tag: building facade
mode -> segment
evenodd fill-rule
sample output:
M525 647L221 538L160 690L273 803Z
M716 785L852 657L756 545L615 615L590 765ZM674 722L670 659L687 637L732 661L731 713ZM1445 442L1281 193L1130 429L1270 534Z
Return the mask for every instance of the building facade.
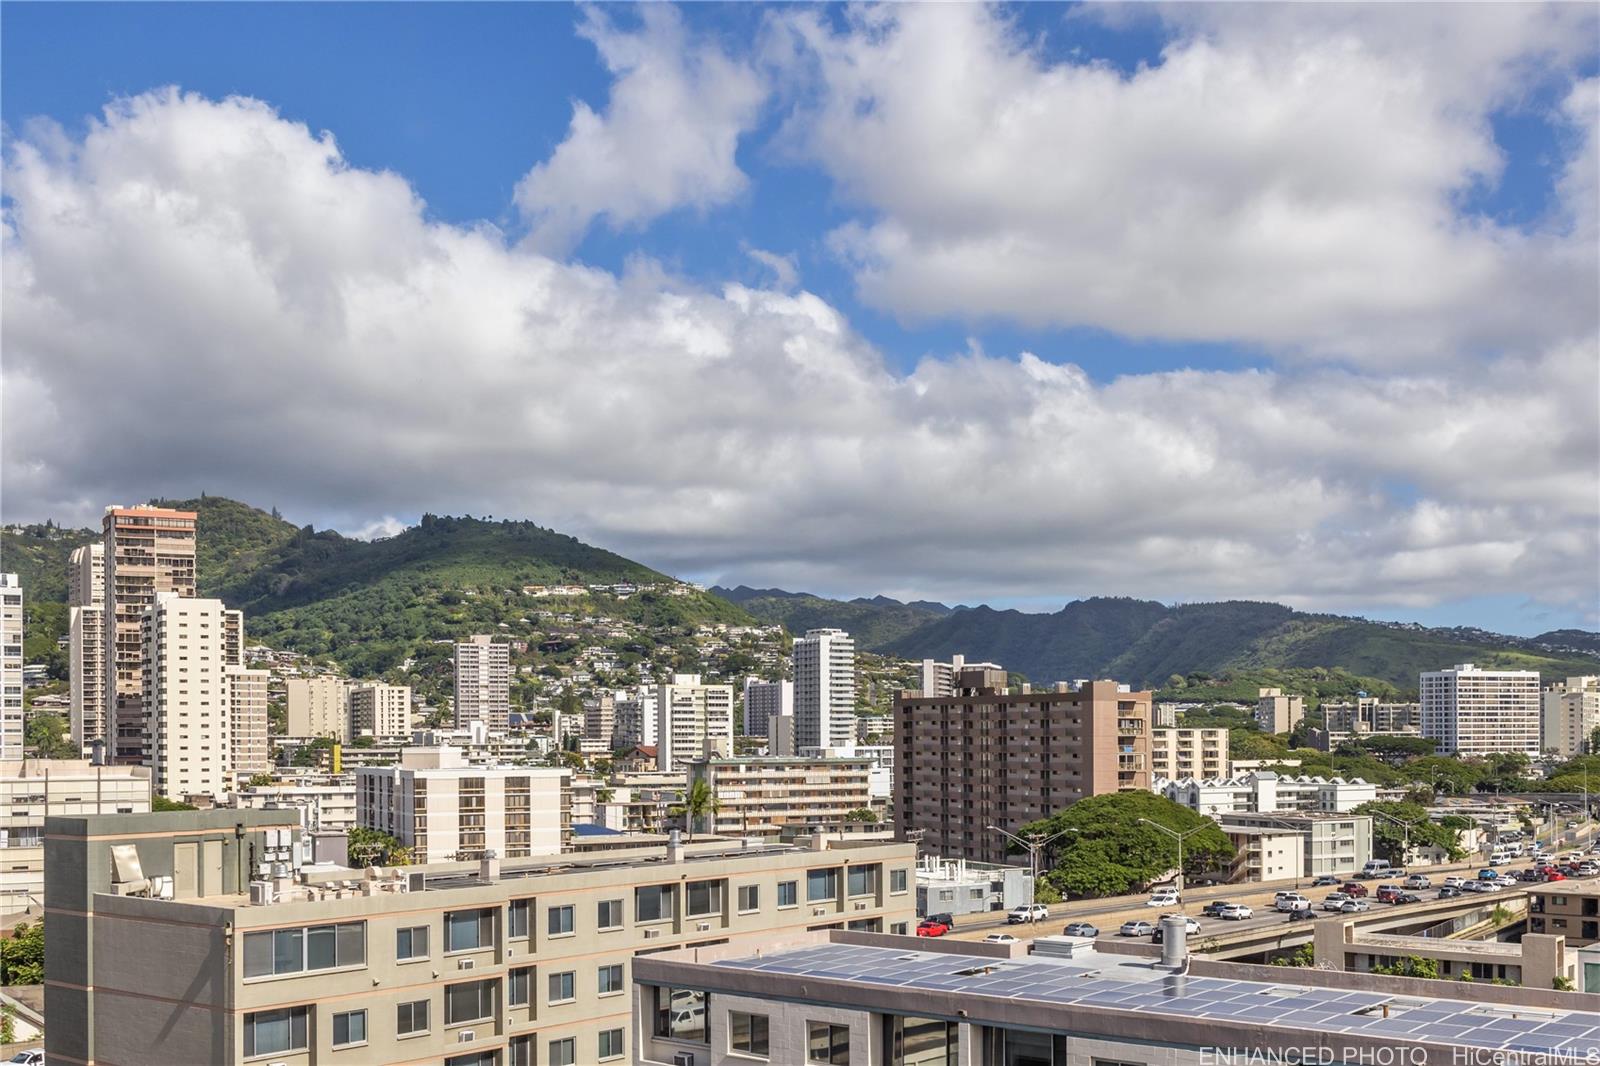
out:
M856 684L855 675L855 644L847 632L837 629L813 629L794 642L793 655L795 732L797 748L847 745L854 741Z
M1226 776L1230 755L1229 731L1223 728L1169 729L1154 728L1151 733L1151 770L1153 778L1210 778Z
M1434 741L1440 754L1480 755L1504 752L1538 753L1541 745L1541 706L1540 677L1538 671L1503 671L1481 670L1468 662L1446 670L1421 673L1419 682L1422 736Z
M0 572L0 760L22 759L24 753L25 729L23 700L24 592L17 574Z
M95 740L105 740L105 559L103 542L94 542L73 549L68 561L69 716L70 736L80 751L86 751Z
M657 747L657 714L656 691L653 687L642 685L635 689L624 693L619 692L615 699L615 722L612 743L614 749L626 747L645 746L653 749Z
M1208 817L1237 812L1265 813L1286 812L1345 813L1378 798L1377 786L1362 779L1325 778L1313 775L1281 776L1272 771L1257 771L1236 777L1198 780L1186 778L1174 781L1157 779L1151 789L1171 800Z
M271 767L271 751L269 739L269 695L270 671L229 665L225 669L226 690L230 735L230 771L236 777L266 773Z
M180 801L199 796L220 797L232 789L232 739L227 656L230 629L237 631L238 613L226 610L220 600L183 597L174 592L159 592L144 613L141 630L143 654L140 670L144 707L148 709L151 746L149 758L155 794Z
M458 729L473 721L481 721L492 731L503 732L509 727L510 646L503 642L495 642L489 635L476 635L456 645L454 669L454 720Z
M1585 882L1568 881L1537 885L1529 893L1528 929L1534 933L1563 935L1570 946L1581 947L1600 942L1600 882L1591 881Z
M764 737L768 736L767 723L772 716L782 714L794 714L794 684L791 680L765 681L751 676L745 680L743 691L743 735L748 736Z
M1600 751L1595 739L1600 729L1600 676L1569 677L1546 686L1541 695L1541 747L1544 752L1563 758Z
M359 768L356 772L358 825L390 834L410 850L415 862L469 861L491 851L505 859L559 853L570 828L570 802L565 785L571 771L551 768L469 766L457 748L403 748L398 766Z
M408 737L411 732L412 716L411 711L412 691L410 686L379 683L365 683L352 686L348 693L351 738L361 736L384 737Z
M301 830L273 812L228 811L60 821L51 841L47 904L64 912L46 967L47 1055L51 1062L112 1062L133 1066L258 1061L289 1066L423 1062L465 1066L573 1066L633 1061L631 970L644 954L696 944L734 942L751 951L825 925L904 930L914 921L910 885L912 849L905 845L728 848L720 843L563 856L559 863L496 861L383 871L349 890L349 870L265 883L252 900L235 874L241 856ZM201 872L167 900L117 894L111 881L114 849L138 861L147 880L174 876L177 856L198 853Z
M612 750L613 741L616 730L616 708L617 694L610 692L602 692L585 701L583 707L583 739L599 742L607 751Z
M1341 744L1376 736L1421 737L1421 707L1419 703L1387 702L1374 697L1360 696L1353 702L1322 703L1325 727L1312 731L1312 738L1320 750L1336 751Z
M113 735L107 738L109 752L116 762L149 765L153 756L153 739L149 708L143 704L145 689L142 679L144 615L159 593L171 593L184 599L196 596L196 512L147 506L106 508L102 524L105 598L104 643L106 654L104 716Z
M718 800L718 809L693 819L693 831L733 837L776 836L786 827L838 828L844 825L850 812L871 808L872 759L866 757L840 758L764 758L699 760L688 764L688 784L704 780Z
M1234 871L1238 880L1268 880L1278 877L1316 877L1326 875L1344 876L1359 872L1373 856L1372 818L1366 815L1295 812L1260 813L1243 811L1215 816L1218 824L1236 846L1239 866Z
M352 739L350 729L350 706L351 684L345 678L325 674L308 677L289 678L285 683L286 695L286 735L293 737L329 737L346 744Z
M355 777L351 774L300 778L241 788L230 797L230 803L235 809L289 811L298 812L301 827L311 831L334 832L346 831L358 825Z
M1255 715L1257 725L1263 732L1275 734L1291 733L1304 719L1305 714L1303 697L1299 695L1286 695L1278 688L1260 688Z
M663 770L681 770L694 760L732 755L734 694L732 686L703 684L700 675L681 674L656 689L656 735L658 767Z
M1113 681L1092 681L1071 692L1063 682L1052 691L1009 690L1004 670L964 669L953 694L943 697L923 697L902 691L895 700L895 818L897 833L920 829L923 849L943 856L1001 863L1008 856L1007 840L987 827L997 826L1011 832L1087 796L1150 788L1150 692L1127 692Z

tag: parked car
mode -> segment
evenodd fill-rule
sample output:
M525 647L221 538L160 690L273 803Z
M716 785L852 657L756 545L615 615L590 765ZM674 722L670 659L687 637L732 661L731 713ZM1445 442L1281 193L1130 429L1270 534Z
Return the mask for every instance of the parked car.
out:
M1151 935L1155 927L1150 921L1136 920L1123 923L1119 930L1119 935L1126 937L1137 937Z
M1308 908L1289 912L1287 919L1289 923L1305 920L1313 920L1319 917L1317 912Z
M1167 889L1152 892L1145 905L1152 907L1163 907L1180 905L1181 900L1179 894L1174 890Z
M1095 925L1085 922L1075 922L1067 925L1063 931L1063 935L1075 937L1092 938L1098 937L1100 932Z
M1341 905L1340 909L1342 913L1354 913L1368 911L1372 908L1367 899L1353 898L1347 900Z
M44 1066L45 1061L43 1048L18 1051L11 1059L7 1060L7 1066Z
M1313 887L1317 887L1334 886L1340 884L1340 879L1334 875L1319 875L1313 882Z
M1458 897L1462 895L1462 888L1456 886L1444 885L1438 890L1436 898L1442 899Z
M1001 932L995 932L984 937L983 942L991 944L1014 944L1019 942L1018 938L1012 934Z
M1337 891L1329 894L1323 901L1322 909L1329 912L1339 911L1343 903L1352 897L1343 892Z
M1367 896L1370 893L1367 887L1359 882L1355 881L1345 883L1341 890L1348 896L1358 898Z
M1041 904L1019 906L1011 910L1007 917L1008 924L1016 924L1041 921L1049 918L1048 906Z
M1243 904L1230 903L1223 906L1215 915L1218 919L1229 920L1245 920L1253 917L1253 911L1251 907Z
M1311 905L1309 900L1304 896L1298 893L1278 893L1275 898L1275 908L1281 912L1289 912L1297 910L1309 909Z
M918 924L914 934L919 937L942 937L950 931L950 926L929 917Z
M1412 874L1405 879L1403 883L1403 888L1414 890L1426 889L1432 887L1431 881L1426 875L1418 874Z

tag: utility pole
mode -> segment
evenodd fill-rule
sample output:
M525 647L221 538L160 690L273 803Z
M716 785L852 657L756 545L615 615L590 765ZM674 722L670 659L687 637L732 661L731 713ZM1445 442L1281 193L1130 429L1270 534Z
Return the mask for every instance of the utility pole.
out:
M1189 836L1211 827L1207 825L1196 826L1186 831L1180 832L1146 818L1138 818L1139 822L1153 827L1174 838L1177 844L1178 863L1177 870L1177 878L1180 912L1184 912L1185 906L1183 896L1184 882L1183 851L1183 841Z
M985 827L990 831L999 833L1029 852L1031 878L1029 888L1029 923L1035 922L1033 910L1037 897L1038 859L1040 851L1051 842L1069 833L1079 833L1078 829L1069 827L1047 837L1037 833L1031 834L1025 839L996 826Z

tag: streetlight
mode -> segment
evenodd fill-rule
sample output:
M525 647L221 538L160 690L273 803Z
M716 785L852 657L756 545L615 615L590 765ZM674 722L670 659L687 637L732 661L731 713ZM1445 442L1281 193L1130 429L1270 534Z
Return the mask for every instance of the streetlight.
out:
M986 827L990 831L999 833L1027 851L1030 856L1030 867L1031 873L1029 901L1029 923L1035 922L1033 907L1036 901L1036 887L1038 875L1038 853L1051 842L1069 833L1079 833L1079 829L1069 827L1047 837L1034 833L1025 839L996 826L991 825Z
M1403 831L1403 841L1401 858L1401 867L1407 863L1409 850L1409 832L1411 827L1429 820L1426 816L1408 821L1377 811L1371 811L1372 814L1401 826Z
M1180 912L1184 911L1185 906L1183 896L1184 881L1183 858L1183 841L1189 836L1212 827L1211 825L1201 825L1182 832L1177 831L1149 819L1140 817L1137 822L1151 826L1174 838L1177 844L1178 861L1177 870L1177 877Z

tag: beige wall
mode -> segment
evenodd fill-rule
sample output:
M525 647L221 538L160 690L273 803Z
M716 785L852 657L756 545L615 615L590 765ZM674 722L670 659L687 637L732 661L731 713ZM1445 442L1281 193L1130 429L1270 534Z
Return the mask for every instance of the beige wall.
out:
M177 800L203 795L217 797L231 790L232 745L225 652L225 612L220 600L181 597L171 592L162 592L145 612L142 634L144 653L141 672L145 706L150 710L151 758L156 793Z
M291 678L286 683L286 728L289 736L298 737L329 736L346 743L350 740L349 695L350 685L345 679L330 675L306 678Z
M350 729L352 737L367 733L380 737L409 737L411 730L411 710L412 692L410 687L378 683L356 685L349 692Z

